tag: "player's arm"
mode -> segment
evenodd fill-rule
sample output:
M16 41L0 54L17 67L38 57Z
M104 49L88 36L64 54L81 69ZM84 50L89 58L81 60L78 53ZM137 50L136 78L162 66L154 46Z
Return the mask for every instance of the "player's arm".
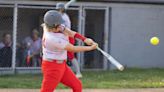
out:
M54 43L51 43L52 47L53 45L54 47L59 49L60 51L60 49L63 50L63 49L71 52L80 52L93 50L97 48L97 43L95 43L89 46L75 46L70 43L68 43L70 42L64 39L58 38L59 39L55 38L51 38L52 41L53 39Z
M91 45L95 43L92 39L88 38L87 38L84 36L74 31L73 31L70 29L66 27L63 33L67 35L76 39L80 39L81 40L88 45Z
M69 43L65 46L65 48L64 49L71 52L78 52L89 51L93 50L97 48L97 44L93 44L90 46L75 46Z

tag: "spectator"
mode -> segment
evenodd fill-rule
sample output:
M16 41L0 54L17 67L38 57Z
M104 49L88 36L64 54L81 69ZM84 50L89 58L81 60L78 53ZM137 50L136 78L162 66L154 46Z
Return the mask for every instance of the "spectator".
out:
M16 66L18 67L22 67L26 65L24 61L25 61L23 55L24 57L23 53L24 55L24 49L21 44L17 43L16 47L17 46L16 60Z
M40 58L41 44L41 38L39 36L39 32L35 29L34 28L30 37L26 37L23 42L23 43L25 46L25 52L26 62L27 66L32 66L36 67L40 66L41 62Z
M7 33L4 33L3 36L3 40L0 44L0 67L11 67L12 57L12 46L11 48L12 44L11 35Z

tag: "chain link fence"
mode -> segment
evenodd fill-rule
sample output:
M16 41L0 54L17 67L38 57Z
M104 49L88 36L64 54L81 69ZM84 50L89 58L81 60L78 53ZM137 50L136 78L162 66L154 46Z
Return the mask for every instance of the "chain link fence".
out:
M41 48L41 43L42 33L43 31L40 25L43 23L43 17L46 11L50 10L51 9L55 9L55 3L50 5L46 5L40 4L42 5L28 4L19 4L15 3L11 4L2 4L0 3L0 52L0 73L6 69L7 69L13 73L19 73L21 69L23 71L20 73L26 73L29 69L30 74L32 72L42 72L40 71L41 63L41 55L42 57ZM83 10L78 7L71 7L73 8L67 10L67 12L70 17L70 19L72 23L72 26L71 24L73 30L81 33L84 34L83 30L82 30L84 26L81 26L83 21L82 20L83 17L81 16L83 12L81 11ZM76 56L79 61L82 60L81 65L83 70L84 67L85 69L84 63L82 63L84 57L80 56L80 55L84 53L79 53L81 54L76 54ZM94 53L91 54L94 54L94 61L99 58L103 58L102 57L95 57L98 55ZM82 43L81 42L76 42L75 46ZM101 65L102 67L102 64L98 64L96 65L99 67ZM91 66L92 65L96 64L95 62L92 62ZM93 31L88 31L86 32L90 33ZM102 63L101 60L100 63ZM37 70L39 71L34 71Z
M13 4L13 5L4 4L0 5L0 51L0 69L1 73L5 73L5 70L10 71L11 71L14 73L16 73L18 69L29 70L31 71L33 69L38 69L40 72L41 60L41 45L42 29L40 25L41 25L44 13L48 10L50 9L48 8L38 8L29 6L29 7L22 5ZM52 8L53 7L49 8L52 9Z
M39 9L23 8L19 8L18 11L18 23L17 30L17 42L19 43L19 47L16 49L18 49L17 54L17 59L16 66L19 67L40 67L41 63L41 44L42 30L40 26L42 22L43 16L46 11L46 9Z
M55 9L55 5L53 6L50 5L48 6L22 5L12 4L14 5L6 5L0 4L0 51L0 71L6 72L4 71L6 69L13 72L14 73L19 72L16 70L30 70L30 72L36 69L38 69L40 72L41 62L41 55L42 57L41 48L41 39L43 30L42 29L40 25L43 23L43 17L46 11L51 9ZM71 15L72 16L77 16L72 18L71 19L73 24L76 24L71 27L76 31L78 30L78 12L77 10L68 11Z
M0 68L11 68L12 64L12 42L13 26L13 8L11 7L0 7Z

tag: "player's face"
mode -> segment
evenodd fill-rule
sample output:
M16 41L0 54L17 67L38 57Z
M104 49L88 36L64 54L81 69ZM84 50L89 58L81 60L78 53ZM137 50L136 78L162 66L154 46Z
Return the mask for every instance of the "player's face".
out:
M61 25L56 25L55 30L55 32L61 32L63 30L63 26Z
M11 36L12 35L8 34L4 37L4 43L6 44L10 44L11 42Z
M59 12L64 13L65 12L65 8L64 10L63 8L59 10Z

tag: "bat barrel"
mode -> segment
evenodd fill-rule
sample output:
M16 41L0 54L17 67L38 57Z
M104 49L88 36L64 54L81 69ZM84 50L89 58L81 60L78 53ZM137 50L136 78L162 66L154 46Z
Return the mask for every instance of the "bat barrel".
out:
M124 70L124 67L121 65L119 65L118 68L121 72L122 71Z
M101 49L102 48L97 47L97 51L98 50L105 56L106 56L109 61L119 69L117 70L123 71L124 69L123 65L122 65L110 55Z
M118 62L111 56L108 56L108 57L112 64L113 64L119 69L117 70L123 71L124 69L123 65L122 65Z

